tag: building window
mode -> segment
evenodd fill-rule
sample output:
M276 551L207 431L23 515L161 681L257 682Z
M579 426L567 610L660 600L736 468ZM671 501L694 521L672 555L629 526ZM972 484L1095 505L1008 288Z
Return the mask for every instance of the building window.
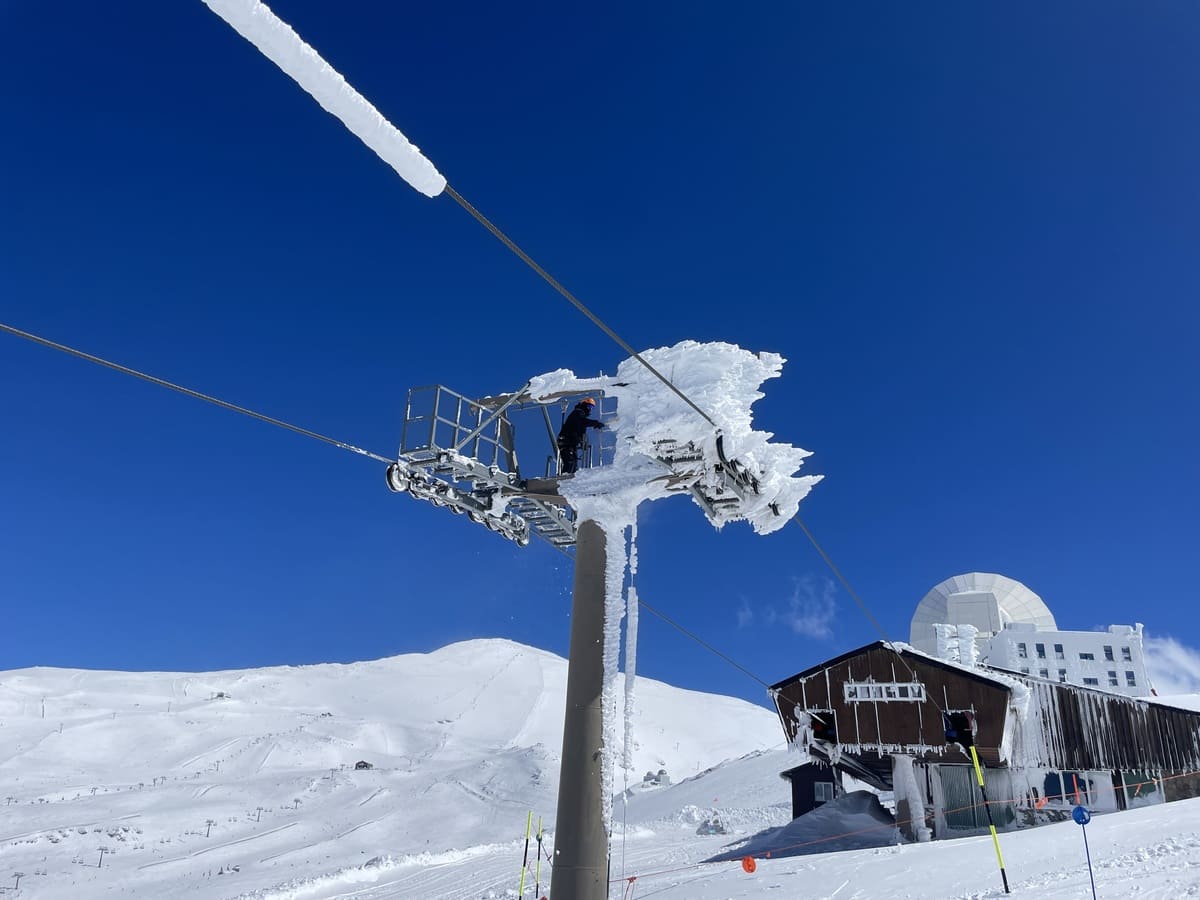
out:
M1080 660L1090 661L1095 659L1094 653L1090 652L1081 652L1079 655Z
M1132 687L1137 687L1136 682L1135 673L1132 671L1125 671L1127 686Z
M1021 673L1025 675L1029 675L1031 670L1027 667L1022 667L1021 669Z
M853 682L845 682L844 687L844 699L849 702L877 701L890 702L922 702L926 699L924 685L915 682L907 683Z
M1058 679L1060 683L1067 683L1067 670L1063 669L1058 669Z
M827 782L818 782L814 784L814 799L816 803L824 803L831 802L834 798L834 784Z
M1045 644L1040 643L1035 644L1035 649L1036 655L1038 659L1046 659L1046 653Z
M1130 647L1121 647L1122 656L1122 660L1127 662L1131 662L1132 660L1131 650Z
M1048 669L1039 669L1039 676L1044 679L1048 678Z
M1109 685L1112 686L1119 686L1119 682L1117 676L1117 671L1108 671Z
M1113 648L1107 645L1103 647L1104 653L1104 657L1106 661L1114 661Z
M1018 658L1028 658L1027 646L1024 642L1017 643Z
M1062 644L1055 644L1054 646L1055 658L1060 660L1065 658L1064 652L1064 648Z
M1093 677L1084 677L1083 680L1084 685L1091 686L1098 686L1098 679Z

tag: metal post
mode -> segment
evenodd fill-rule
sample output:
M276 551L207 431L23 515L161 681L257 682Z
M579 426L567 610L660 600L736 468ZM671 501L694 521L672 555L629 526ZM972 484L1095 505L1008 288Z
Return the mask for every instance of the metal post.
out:
M578 529L562 757L554 843L554 865L551 883L554 900L603 900L607 897L608 841L604 826L603 808L606 801L602 779L602 707L606 553L606 534L594 520L583 520Z

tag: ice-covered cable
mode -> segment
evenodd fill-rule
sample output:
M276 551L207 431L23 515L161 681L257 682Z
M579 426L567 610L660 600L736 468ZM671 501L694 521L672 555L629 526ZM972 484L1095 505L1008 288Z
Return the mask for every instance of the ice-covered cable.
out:
M256 0L203 0L205 4L295 81L327 111L336 117L416 190L430 197L438 196L446 188L446 180L418 149L287 24L281 20L264 4Z

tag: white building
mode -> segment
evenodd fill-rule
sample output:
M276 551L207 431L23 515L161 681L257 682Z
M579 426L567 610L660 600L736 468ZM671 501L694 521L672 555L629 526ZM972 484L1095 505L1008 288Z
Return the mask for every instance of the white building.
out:
M935 656L1004 669L1039 678L1106 690L1136 697L1149 696L1152 691L1143 660L1142 625L1111 625L1106 632L1060 631L1052 614L1040 597L1020 583L999 574L969 573L952 577L934 587L918 604L910 625L910 642L915 648ZM974 640L975 659L966 659L971 636Z

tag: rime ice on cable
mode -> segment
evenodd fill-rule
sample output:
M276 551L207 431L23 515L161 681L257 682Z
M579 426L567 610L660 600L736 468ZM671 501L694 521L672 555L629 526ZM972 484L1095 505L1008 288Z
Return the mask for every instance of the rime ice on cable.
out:
M435 197L446 188L446 180L418 149L287 24L281 20L264 4L256 0L204 0L207 6L294 80L328 112L336 117L414 188L429 197Z

